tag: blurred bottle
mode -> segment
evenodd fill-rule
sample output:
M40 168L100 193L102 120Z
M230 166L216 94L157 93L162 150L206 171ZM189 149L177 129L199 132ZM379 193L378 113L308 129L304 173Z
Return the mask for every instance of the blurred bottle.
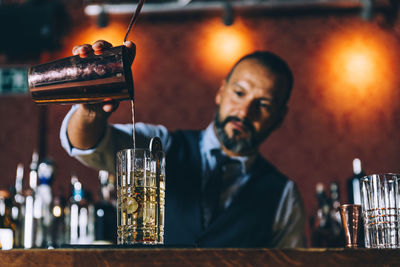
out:
M12 249L14 245L15 235L17 228L17 226L13 220L11 216L11 206L12 206L9 192L6 190L0 190L0 249L5 250Z
M362 168L361 160L359 158L355 158L353 161L353 174L347 181L347 199L349 204L356 204L361 205L361 196L360 179L366 175ZM362 223L358 232L359 235L357 241L358 239L358 247L363 248L361 247L365 247L364 240L364 224Z
M15 239L14 240L14 248L23 248L24 218L25 211L24 208L24 201L25 199L23 195L23 182L24 166L20 162L17 166L15 185L10 187L11 212L11 216L16 225L16 231L14 235Z
M339 212L340 202L340 195L339 186L337 182L331 182L330 185L330 200L332 204L331 211L332 218L338 222L339 224L341 223L340 210Z
M40 234L37 235L35 243L37 247L46 247L52 246L51 239L51 234L50 229L53 219L53 215L51 210L52 198L53 198L52 194L51 185L54 179L55 166L53 162L49 159L45 159L39 164L37 173L38 177L39 184L37 188L35 203L38 205L37 218L40 222L37 226L39 228L35 230Z
M38 170L39 157L38 153L34 150L32 157L32 161L30 165L29 182L29 188L25 192L25 207L24 230L24 248L31 248L36 246L36 241L39 233L37 233L38 225L41 214L40 213L40 204L36 198L37 184L38 179L37 168Z
M75 175L71 179L71 183L73 187L72 195L69 201L68 223L69 231L69 244L89 244L93 242L94 238L94 207L90 204L85 195L81 183Z
M107 171L101 170L100 169L99 174L100 185L99 200L95 205L95 238L96 242L109 243L116 243L117 232L116 229L117 225L116 224L117 221L116 216L117 216L115 203L113 203L111 198L114 188L113 181Z
M356 158L353 161L353 174L347 181L347 182L348 204L361 204L361 195L360 184L360 180L365 174L362 168L360 159Z
M339 186L337 182L331 182L330 185L330 194L331 210L330 214L331 220L331 232L332 234L331 239L331 243L332 247L344 247L345 245L345 239L344 230L342 226L340 211L339 209L340 205L340 193Z
M67 241L67 227L65 223L66 215L65 210L66 212L66 200L61 191L54 195L52 202L51 208L52 216L52 220L50 229L50 233L51 237L49 247L57 248L62 247L63 244L66 244L70 241Z
M339 193L338 188L336 183L331 184L331 194L329 198L327 195L324 186L321 182L316 185L316 194L318 202L318 207L316 213L311 221L312 234L311 232L311 242L313 247L344 247L344 237L342 233L341 221L338 221L335 209L333 204L334 202L337 207L339 198Z
M324 187L323 183L317 183L316 188L317 208L313 215L311 218L311 243L312 247L322 247L324 240L325 230L327 222L327 218L329 213L329 208L328 201Z

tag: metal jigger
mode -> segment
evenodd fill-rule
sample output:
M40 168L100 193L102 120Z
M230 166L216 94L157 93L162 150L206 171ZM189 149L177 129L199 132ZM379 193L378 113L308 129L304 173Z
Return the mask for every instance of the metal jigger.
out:
M342 223L344 230L346 242L346 248L358 248L358 237L361 226L362 219L361 218L362 214L361 209L361 205L349 204L344 204L339 207Z

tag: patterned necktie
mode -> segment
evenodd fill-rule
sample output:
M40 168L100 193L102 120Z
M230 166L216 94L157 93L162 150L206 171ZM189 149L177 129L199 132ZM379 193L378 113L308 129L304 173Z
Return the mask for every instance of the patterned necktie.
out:
M218 153L215 153L217 164L216 169L212 173L207 182L204 188L203 195L203 203L204 225L207 226L214 220L221 211L229 205L232 199L232 194L235 193L239 186L238 181L242 176L242 172L241 163L226 156L223 156L219 150Z
M228 207L230 204L234 195L237 191L240 186L240 181L243 177L242 166L240 161L232 159L227 159L222 166L222 178L220 194L219 201L219 209L222 210Z

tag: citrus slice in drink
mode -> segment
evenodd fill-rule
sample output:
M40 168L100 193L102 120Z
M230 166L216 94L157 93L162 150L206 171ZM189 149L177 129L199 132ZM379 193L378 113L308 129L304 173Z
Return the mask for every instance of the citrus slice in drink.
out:
M132 214L136 212L137 212L139 205L136 199L137 198L131 197L127 197L126 200L126 210L128 214Z

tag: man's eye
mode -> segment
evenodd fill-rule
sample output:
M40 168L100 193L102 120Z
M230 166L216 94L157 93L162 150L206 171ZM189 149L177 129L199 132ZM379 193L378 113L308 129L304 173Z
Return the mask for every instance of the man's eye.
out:
M272 108L270 104L269 103L265 103L259 102L259 104L260 108L264 109L270 112Z
M241 91L237 91L236 89L235 94L240 97L244 95L245 94Z

